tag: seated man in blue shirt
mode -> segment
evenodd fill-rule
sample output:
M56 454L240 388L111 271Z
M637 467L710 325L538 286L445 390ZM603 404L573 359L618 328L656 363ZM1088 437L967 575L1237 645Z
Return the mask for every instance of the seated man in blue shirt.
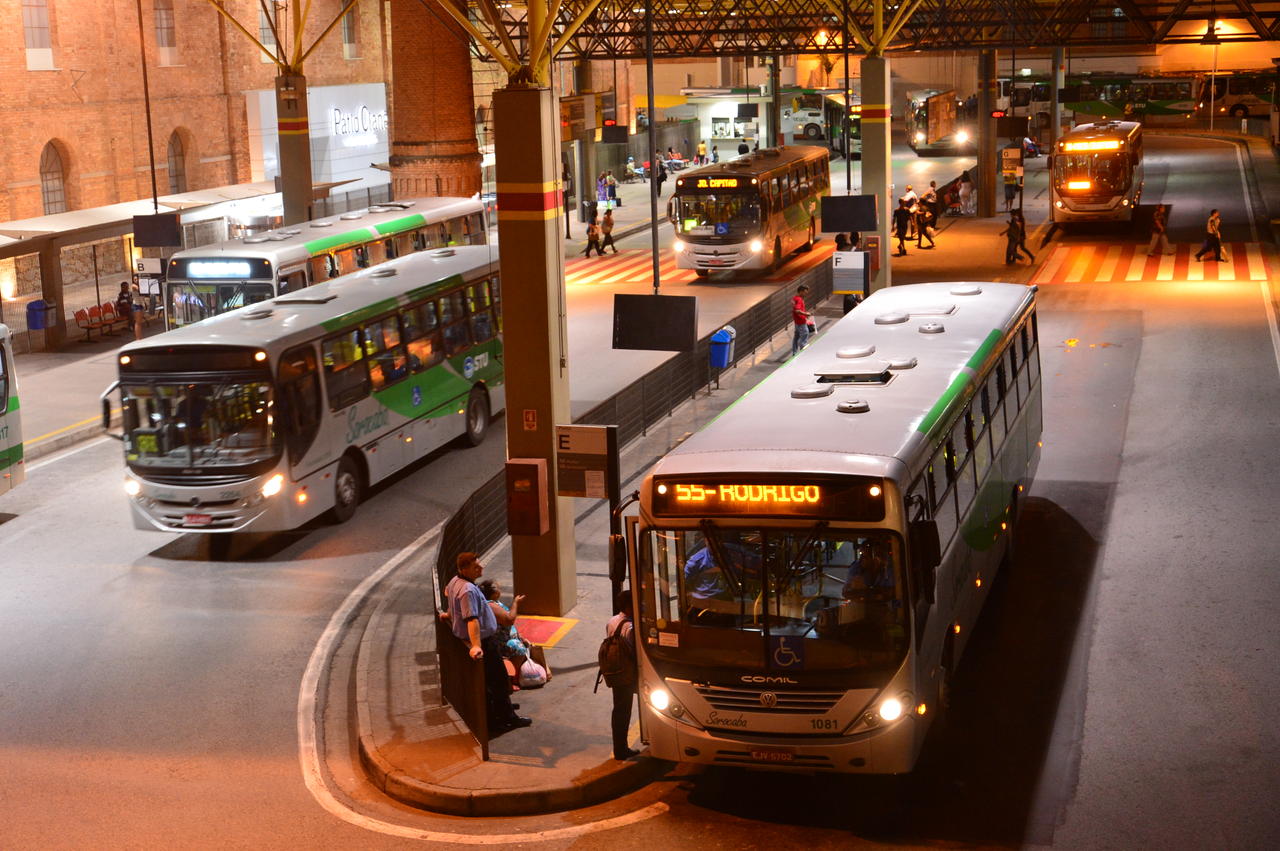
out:
M445 591L449 606L449 619L453 635L468 645L471 659L483 659L486 696L486 710L490 736L507 730L531 725L532 719L515 715L516 706L510 702L509 682L503 662L502 651L504 643L491 607L475 583L484 571L476 553L464 552L457 556L457 573L446 586Z

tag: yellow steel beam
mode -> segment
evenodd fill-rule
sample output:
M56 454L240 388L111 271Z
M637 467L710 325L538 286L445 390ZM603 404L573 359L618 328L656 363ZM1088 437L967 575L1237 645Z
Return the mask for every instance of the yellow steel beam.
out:
M854 21L850 20L843 23L850 34L862 49L869 54L872 52L872 45L860 28ZM835 0L825 0L827 7L836 15L837 19L842 19L845 11L842 5Z
M519 52L504 29L500 24L500 16L493 4L493 0L476 0L482 13L489 25L498 36L509 57L517 60ZM448 2L448 0L441 0L441 2Z
M206 0L215 10L236 28L268 57L274 64L283 65L274 52L269 49L226 10L219 0ZM274 21L271 25L274 36Z
M502 66L509 76L513 76L519 73L520 67L519 63L510 58L488 40L470 21L464 11L458 9L446 0L436 0L437 4L457 23L488 53Z

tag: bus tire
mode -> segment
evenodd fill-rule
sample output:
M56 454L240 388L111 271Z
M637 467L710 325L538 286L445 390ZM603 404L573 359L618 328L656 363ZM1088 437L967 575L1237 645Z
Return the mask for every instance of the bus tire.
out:
M487 432L490 421L490 409L487 395L482 388L476 387L471 390L467 403L465 414L466 419L464 436L467 443L471 446L479 446L483 441Z
M822 134L822 129L819 125L812 123L804 125L803 134L804 138L812 140L821 138Z
M362 480L359 466L350 455L344 455L339 462L334 481L334 504L330 512L331 518L337 523L344 523L355 514L361 498Z
M1248 107L1242 104L1237 104L1230 109L1230 116L1237 119L1242 118L1247 118L1249 115L1249 111Z
M711 269L694 269L692 272L700 278L711 278Z

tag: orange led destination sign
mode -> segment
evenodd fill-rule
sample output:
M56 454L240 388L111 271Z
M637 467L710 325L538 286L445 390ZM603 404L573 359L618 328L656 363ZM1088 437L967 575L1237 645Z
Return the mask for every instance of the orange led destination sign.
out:
M726 516L794 516L866 521L876 521L884 518L883 480L869 477L818 477L799 479L793 476L751 476L741 477L706 476L702 477L661 477L653 482L652 503L654 515L707 517Z
M700 189L737 189L741 184L741 180L737 177L701 177L696 179L695 188Z
M1123 144L1123 140L1089 140L1091 141L1067 142L1063 142L1063 150L1069 152L1104 151L1118 150Z

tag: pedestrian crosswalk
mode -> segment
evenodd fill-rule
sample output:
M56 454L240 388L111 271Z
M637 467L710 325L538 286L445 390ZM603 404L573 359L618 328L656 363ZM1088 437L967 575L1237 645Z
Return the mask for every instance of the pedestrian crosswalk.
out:
M1223 248L1224 262L1197 261L1193 255L1200 245L1181 244L1174 246L1170 254L1148 257L1146 243L1119 244L1055 245L1052 254L1040 267L1031 282L1035 284L1109 283L1179 281L1258 281L1267 279L1268 265L1260 243L1228 243Z
M626 249L612 255L570 258L566 264L566 284L572 286L635 284L651 284L653 279L653 261L650 249ZM788 280L822 262L830 256L833 247L829 244L820 244L812 251L799 253L790 258L775 274L764 270L754 270L731 273L714 273L709 280L713 282L734 281L758 283ZM677 269L674 253L668 248L660 251L661 282L674 284L689 283L699 280L693 269Z

